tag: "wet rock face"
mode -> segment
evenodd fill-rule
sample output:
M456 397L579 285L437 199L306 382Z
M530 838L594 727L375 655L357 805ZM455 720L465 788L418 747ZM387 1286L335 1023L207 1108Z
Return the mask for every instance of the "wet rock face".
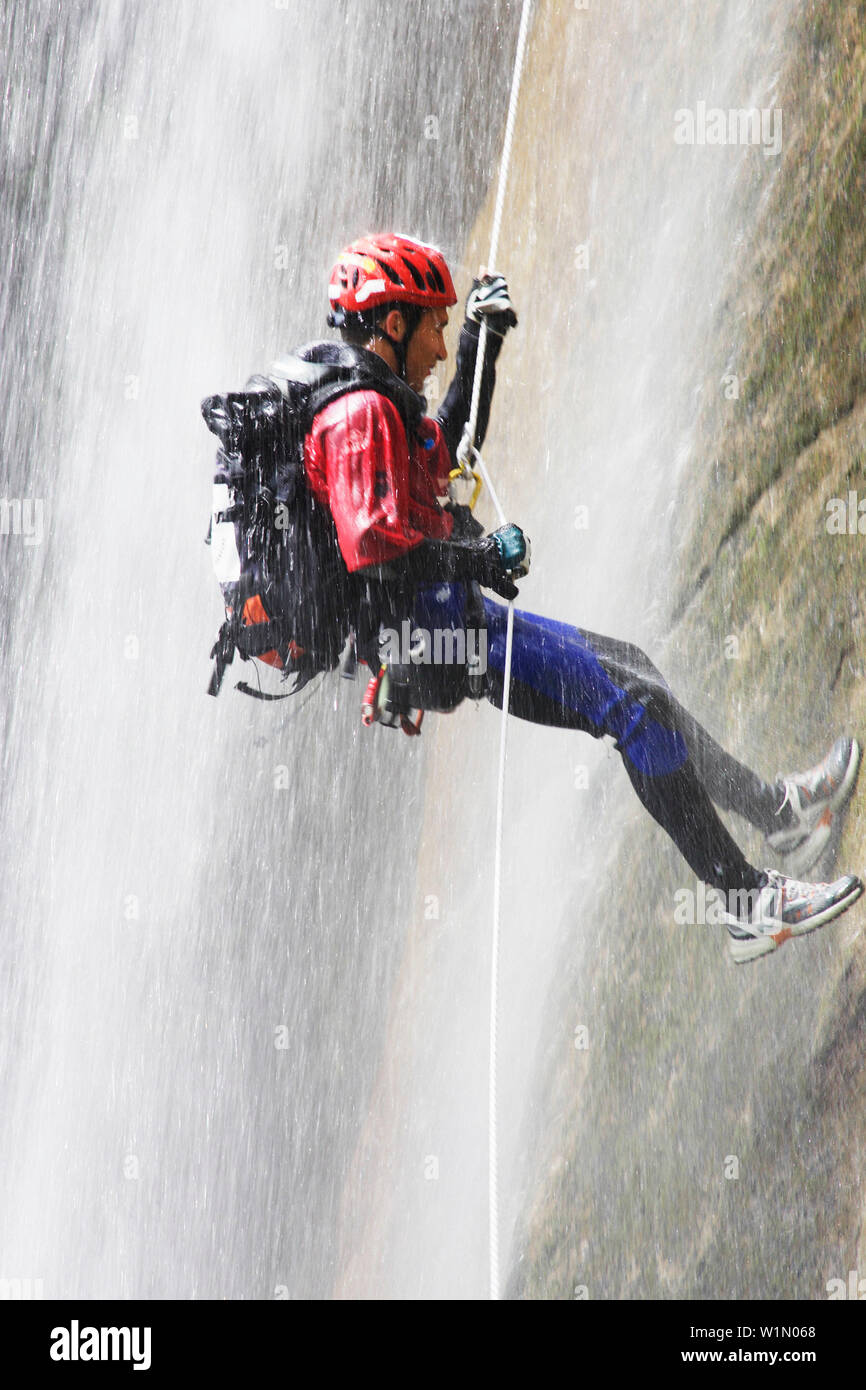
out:
M708 35L692 33L678 60L659 13L652 60L641 72L640 110L651 121L663 72L675 107L690 110L708 136L708 109L754 105L782 112L780 152L684 143L681 152L692 161L678 199L702 202L690 254L702 259L703 284L684 283L694 305L691 324L681 302L668 324L661 359L688 343L681 395L665 397L682 426L675 468L660 478L654 521L666 528L668 589L650 651L685 701L723 744L766 777L816 762L840 731L866 731L862 651L866 539L860 534L864 434L863 272L866 231L858 6L808 6L783 16L779 5L752 6L748 42L740 46L717 6L702 15L730 63L725 80L691 88L684 74ZM564 977L547 1034L546 1108L538 1126L533 1194L521 1223L511 1293L534 1297L588 1297L824 1298L829 1277L864 1267L855 1154L862 1140L863 1084L855 1062L866 988L866 951L857 908L832 929L735 975L727 968L722 928L675 926L674 895L695 883L657 829L631 816L601 904L575 903L577 920L591 921L593 946ZM865 825L855 803L836 854L838 871L863 869ZM663 160L631 196L666 204ZM580 322L591 338L606 331L596 286ZM733 820L730 826L754 862L768 854L755 831ZM647 248L624 235L615 252L619 273ZM691 257L684 255L670 274L671 295L681 293ZM590 1043L581 1052L558 1046L577 1023ZM582 182L597 216L603 173ZM718 183L696 187L711 158ZM634 331L634 315L623 309L622 338ZM657 370L647 342L645 376Z

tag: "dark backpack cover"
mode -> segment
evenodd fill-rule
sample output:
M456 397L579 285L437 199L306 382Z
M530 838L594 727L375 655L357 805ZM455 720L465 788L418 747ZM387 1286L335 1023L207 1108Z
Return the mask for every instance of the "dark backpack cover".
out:
M314 499L306 483L303 459L305 438L318 411L352 390L375 389L390 398L400 412L408 431L417 429L425 403L374 354L342 343L324 342L307 345L275 363L269 376L253 376L242 391L210 396L200 406L207 426L220 440L214 477L215 504L208 540L218 547L226 617L212 652L215 664L208 692L217 695L226 668L237 651L244 660L256 657L294 676L293 694L318 672L335 668L351 628L354 584L341 555L331 514Z

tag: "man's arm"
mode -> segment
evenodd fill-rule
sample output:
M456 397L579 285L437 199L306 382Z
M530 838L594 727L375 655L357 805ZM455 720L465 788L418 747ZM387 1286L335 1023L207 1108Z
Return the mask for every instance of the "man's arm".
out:
M452 461L456 465L457 450L470 414L481 320L487 320L488 331L481 385L475 444L479 449L486 435L495 383L495 366L505 333L518 324L504 277L487 275L474 283L467 301L467 316L461 329L456 358L455 375L436 418L441 426Z
M384 579L394 578L408 582L412 585L442 581L450 583L474 581L508 599L517 598L518 590L512 579L522 577L529 571L530 543L518 526L509 524L488 535L472 539L424 540L398 559L378 568L378 575Z
M444 436L453 465L457 462L457 449L470 413L480 326L467 319L461 328L456 359L455 374L436 417ZM480 448L486 435L495 383L495 363L502 345L502 339L488 332L479 404L476 444Z

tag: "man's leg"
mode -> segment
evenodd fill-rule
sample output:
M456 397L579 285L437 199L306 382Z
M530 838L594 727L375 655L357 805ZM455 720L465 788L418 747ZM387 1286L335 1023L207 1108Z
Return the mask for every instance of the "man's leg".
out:
M753 771L727 753L673 695L662 675L642 650L633 645L586 631L584 635L613 683L651 710L659 723L682 734L688 748L690 762L715 805L743 816L765 834L779 828L778 813L785 794L776 783L768 784Z
M757 890L766 882L763 873L750 865L717 815L684 736L674 725L675 703L661 676L639 649L516 610L509 707L514 716L554 727L582 730L594 736L613 735L635 791L650 814L665 829L697 876L725 893ZM490 701L501 706L507 609L485 599L488 628L488 680ZM773 799L759 779L743 768L757 803ZM732 759L721 765L732 779L738 766Z
M840 736L822 762L805 772L791 774L772 783L764 782L755 772L726 753L671 692L658 670L644 653L633 645L588 632L581 633L614 685L642 705L662 727L678 732L685 740L691 764L714 805L743 816L764 833L772 850L786 860L787 872L801 877L814 867L829 844L856 784L861 753L857 739Z
M663 679L640 650L523 612L516 612L509 705L514 714L537 723L613 736L635 790L649 813L667 831L695 874L725 895L731 952L737 962L755 959L833 919L858 899L864 888L858 878L848 875L830 884L803 883L771 870L759 871L749 864L717 815L679 724L687 714L675 702ZM736 764L705 736L700 746L722 800L735 787L734 810L751 805L756 816L772 796L749 770ZM469 618L457 585L426 587L415 606L415 622L421 619L433 641L457 633ZM485 598L487 693L492 702L502 704L507 609ZM447 663L437 673L435 660L426 675L435 677L429 692L418 689L418 704L431 708L453 707L466 685L459 682L446 703L440 690ZM411 665L404 670L407 696L419 685L418 668ZM692 741L703 732L695 720L690 723ZM742 792L743 778L751 790Z

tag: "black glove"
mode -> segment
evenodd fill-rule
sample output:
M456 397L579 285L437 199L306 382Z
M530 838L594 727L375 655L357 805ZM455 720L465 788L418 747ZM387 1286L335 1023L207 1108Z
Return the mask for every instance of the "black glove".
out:
M451 538L455 540L476 539L484 534L484 529L482 525L476 518L468 506L449 501L444 506L444 510L453 516L454 520Z
M477 548L472 578L481 585L494 591L508 600L516 598L519 592L510 575L504 570L501 552L494 535L490 535L474 543Z
M481 279L475 279L466 303L466 317L476 323L486 322L489 331L503 338L509 329L517 326L518 321L504 276L487 274Z
M509 557L503 557L502 540L495 534L474 539L448 540L424 540L399 559L377 568L381 577L407 580L414 585L442 580L448 583L474 581L510 600L518 596L518 590L505 567ZM519 533L519 528L511 527L502 529ZM518 565L514 573L521 572Z

